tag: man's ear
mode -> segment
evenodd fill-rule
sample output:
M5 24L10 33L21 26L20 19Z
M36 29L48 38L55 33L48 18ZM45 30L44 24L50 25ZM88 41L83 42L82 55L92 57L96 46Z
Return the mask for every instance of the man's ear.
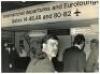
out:
M46 51L46 44L44 43L41 45L43 46L42 50L45 51Z

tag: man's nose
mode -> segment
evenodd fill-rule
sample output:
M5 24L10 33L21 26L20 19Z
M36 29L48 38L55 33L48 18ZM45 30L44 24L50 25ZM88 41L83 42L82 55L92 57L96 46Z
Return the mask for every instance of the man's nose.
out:
M59 48L56 46L53 48L56 50Z

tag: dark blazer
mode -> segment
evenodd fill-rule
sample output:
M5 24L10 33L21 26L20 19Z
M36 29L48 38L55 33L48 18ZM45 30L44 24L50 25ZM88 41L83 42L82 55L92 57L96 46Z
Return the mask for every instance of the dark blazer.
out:
M63 63L64 65L63 72L83 72L85 68L86 61L86 57L85 53L78 48L79 47L73 46L65 50L64 54L63 55Z

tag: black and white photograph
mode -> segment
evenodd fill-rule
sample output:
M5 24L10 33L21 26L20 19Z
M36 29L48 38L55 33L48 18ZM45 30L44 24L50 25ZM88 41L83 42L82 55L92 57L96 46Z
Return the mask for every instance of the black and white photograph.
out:
M1 73L81 73L98 73L99 71L99 2L98 0L94 0L68 1L70 0L62 1L22 1L18 0L20 1L1 1Z

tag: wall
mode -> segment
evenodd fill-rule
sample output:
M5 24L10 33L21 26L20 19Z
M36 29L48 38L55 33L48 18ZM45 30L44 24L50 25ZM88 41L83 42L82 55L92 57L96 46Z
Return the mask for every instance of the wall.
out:
M58 36L59 40L59 55L58 60L61 61L62 61L63 57L63 53L65 49L71 46L71 36L69 35L60 35Z
M8 31L3 31L2 29L1 34L1 38L4 40L8 40L8 42L11 38L12 42L14 42L14 32Z

